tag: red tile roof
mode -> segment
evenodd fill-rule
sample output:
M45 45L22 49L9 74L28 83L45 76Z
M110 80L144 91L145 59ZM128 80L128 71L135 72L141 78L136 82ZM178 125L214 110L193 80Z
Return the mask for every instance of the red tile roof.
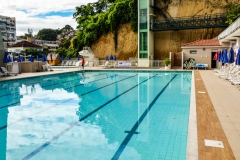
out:
M212 39L208 40L199 40L187 43L182 45L183 46L221 46L218 40L216 39Z
M15 47L28 47L39 48L43 48L41 46L37 45L34 44L26 41L22 41L20 42L19 42L15 44L8 47L8 48Z

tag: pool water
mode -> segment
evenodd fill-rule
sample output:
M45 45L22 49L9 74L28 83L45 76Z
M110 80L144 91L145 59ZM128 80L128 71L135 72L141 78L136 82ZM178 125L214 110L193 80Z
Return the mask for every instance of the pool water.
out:
M191 85L191 72L123 72L87 71L83 73L77 72L10 81L0 82L0 159L15 160L19 159L48 160L106 160L110 159L135 160L154 160L158 159L173 160L185 160L187 144Z

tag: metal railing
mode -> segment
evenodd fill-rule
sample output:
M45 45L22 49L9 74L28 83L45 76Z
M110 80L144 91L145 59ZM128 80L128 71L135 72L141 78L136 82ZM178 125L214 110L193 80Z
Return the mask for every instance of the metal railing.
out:
M236 20L229 26L221 33L219 34L218 39L222 39L233 33L240 28L240 17Z
M192 29L208 28L227 27L228 25L226 22L227 19L225 14L213 14L211 15L199 16L185 17L181 17L175 18L168 20L154 20L154 21L150 23L150 30L155 31L175 30Z

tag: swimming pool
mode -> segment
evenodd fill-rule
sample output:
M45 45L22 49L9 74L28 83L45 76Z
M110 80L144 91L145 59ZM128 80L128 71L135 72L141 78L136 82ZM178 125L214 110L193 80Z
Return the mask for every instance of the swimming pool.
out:
M185 160L188 135L188 126L192 72L102 72L89 71L83 73L77 72L10 81L0 83L0 159L6 159L10 160L14 159L32 159L37 160L48 159L95 160L120 159L124 160L133 159L139 160L158 159L162 159Z

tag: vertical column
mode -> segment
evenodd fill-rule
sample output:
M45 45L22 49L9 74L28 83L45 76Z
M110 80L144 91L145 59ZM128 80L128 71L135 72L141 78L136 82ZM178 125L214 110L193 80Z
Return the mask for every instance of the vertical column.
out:
M154 9L149 6L155 5L154 4L154 0L139 0L138 3L138 23L139 21L138 30L138 66L147 67L149 67L150 63L150 60L154 60L154 32L150 31L151 26L150 25L151 20L153 20L154 13Z

